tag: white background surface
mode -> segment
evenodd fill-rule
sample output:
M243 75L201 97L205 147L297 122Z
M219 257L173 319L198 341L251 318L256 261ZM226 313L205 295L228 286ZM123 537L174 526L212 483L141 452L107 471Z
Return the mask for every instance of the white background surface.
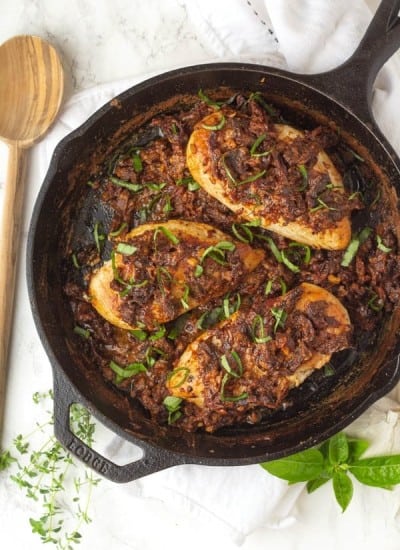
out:
M49 40L61 51L68 83L67 99L74 93L90 87L169 68L213 60L219 56L224 59L235 59L235 50L218 49L199 32L199 28L189 16L188 1L179 0L68 0L0 0L0 43L16 34L33 33ZM356 484L354 500L343 516L333 499L331 487L327 485L309 497L302 493L296 504L296 522L281 529L273 529L263 524L243 542L242 550L263 550L268 547L289 550L352 548L356 550L399 550L400 546L400 492L398 488L392 493L362 487ZM205 547L232 550L238 547L219 526L194 517L191 513L170 508L161 500L142 498L133 483L121 487L104 481L94 495L92 515L95 520L85 533L80 548L102 550L156 550L166 548L199 550ZM22 247L19 268L17 304L10 361L11 367L4 438L5 446L19 432L29 432L32 425L29 402L34 391L48 389L51 384L51 370L32 323L24 280L24 251ZM0 547L15 550L42 548L38 538L32 534L27 518L34 514L32 506L3 475L0 479ZM383 400L380 408L374 409L374 417L364 415L359 424L366 434L372 425L370 436L383 440L381 452L400 452L398 418L395 412L387 412L392 403ZM34 189L26 192L26 213L30 212L40 182L34 182ZM0 149L0 184L4 182L6 151L4 147ZM35 173L44 174L46 167L38 165L37 155L32 155ZM26 384L21 385L21 372L25 370ZM24 248L29 218L24 224ZM120 507L119 514L112 514L110 509ZM249 52L252 61L262 61ZM376 6L376 0L368 0L371 7ZM317 7L325 0L313 0Z

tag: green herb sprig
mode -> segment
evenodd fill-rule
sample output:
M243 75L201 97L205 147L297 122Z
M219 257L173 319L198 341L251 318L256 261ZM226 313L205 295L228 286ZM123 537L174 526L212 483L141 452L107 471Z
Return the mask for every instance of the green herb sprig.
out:
M36 517L28 518L33 533L38 535L43 543L52 543L58 550L71 549L82 541L82 527L92 521L89 514L93 490L100 481L93 472L74 460L72 455L63 448L53 434L49 435L52 431L53 419L52 412L46 411L47 419L41 423L37 422L34 430L26 435L19 434L15 438L11 449L3 451L0 455L0 471L9 472L9 477L24 493L27 498L35 502L38 511ZM94 441L95 426L89 412L82 405L73 404L70 411L70 426L75 435L91 447ZM35 404L45 404L54 397L51 390L44 393L37 392L32 396ZM33 450L33 444L37 450Z
M352 438L341 432L332 437L317 448L312 448L287 457L269 462L261 463L262 467L271 474L287 481L291 484L299 482L306 482L307 493L311 493L331 480L335 497L343 513L351 502L354 489L350 474L356 478L360 483L373 487L391 489L400 482L400 455L390 455L367 458L361 458L369 446L369 442L363 439Z

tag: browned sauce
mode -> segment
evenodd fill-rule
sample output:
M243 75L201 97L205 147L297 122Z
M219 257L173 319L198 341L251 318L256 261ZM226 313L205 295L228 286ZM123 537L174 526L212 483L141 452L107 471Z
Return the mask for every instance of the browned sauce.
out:
M320 352L331 352L344 346L374 345L373 334L385 315L391 312L400 299L400 262L396 237L385 221L385 202L380 195L378 182L364 161L347 148L331 130L318 127L306 132L289 146L274 150L273 154L253 158L245 157L256 137L267 133L272 122L280 121L277 111L256 98L236 96L226 109L236 114L224 128L235 136L235 145L226 161L238 181L265 170L269 178L262 190L262 201L266 200L266 185L274 185L276 194L272 208L286 212L289 218L303 217L325 224L353 211L352 226L353 234L352 249L345 251L318 250L302 246L254 225L247 225L228 209L201 189L191 176L186 166L186 144L196 123L216 108L199 99L192 108L154 117L143 131L155 136L144 146L125 148L113 158L105 159L103 171L92 176L87 196L111 213L108 224L91 218L92 240L71 250L65 288L75 318L77 337L81 336L85 353L94 361L107 381L121 391L140 401L155 422L170 423L190 431L204 425L210 431L229 424L260 421L265 407L280 408L289 390L280 376L292 372L301 358L307 356L311 339L317 339ZM243 280L238 276L226 295L217 297L205 287L196 291L203 304L171 321L154 326L141 309L141 294L149 289L133 288L126 293L125 317L130 320L133 311L142 324L137 330L129 331L114 327L98 314L86 296L91 272L108 259L115 240L141 224L155 222L159 223L179 219L209 224L225 232L233 239L246 241L250 246L266 250L265 260ZM263 391L250 383L245 391L250 398L230 402L226 407L201 415L194 404L181 401L178 415L167 410L163 401L169 394L166 384L172 370L189 343L210 327L215 326L238 310L245 311L251 326L255 316L266 311L259 306L296 288L302 282L314 283L328 290L339 299L348 311L353 328L352 340L335 347L324 336L323 306L317 306L306 314L291 317L284 332L276 338L273 329L276 319L271 317L267 324L274 340L270 353L277 367L274 376L263 379ZM346 193L339 195L331 192L328 182L306 169L313 164L322 147L328 153L343 177ZM332 213L330 218L312 217L309 212L316 206L315 197L324 194L322 202ZM143 276L154 258L148 249L151 244L143 238L140 247ZM294 354L288 363L278 353L281 338L289 340ZM254 181L237 188L238 200L256 186ZM224 154L217 130L213 137L216 157ZM271 135L260 142L261 149L266 150L273 145ZM157 253L162 255L169 242L161 236ZM218 273L210 270L209 289L217 284ZM240 131L244 118L247 122L245 133ZM113 287L125 292L116 280ZM302 173L296 168L299 164L305 167Z

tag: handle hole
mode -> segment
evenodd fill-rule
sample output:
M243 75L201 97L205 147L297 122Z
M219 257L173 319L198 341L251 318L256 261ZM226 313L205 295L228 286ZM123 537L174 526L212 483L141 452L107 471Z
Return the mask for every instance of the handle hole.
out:
M79 403L72 403L69 409L69 428L78 439L100 454L107 459L119 466L124 466L134 461L142 459L144 455L143 449L123 439L101 423L92 415L88 409Z

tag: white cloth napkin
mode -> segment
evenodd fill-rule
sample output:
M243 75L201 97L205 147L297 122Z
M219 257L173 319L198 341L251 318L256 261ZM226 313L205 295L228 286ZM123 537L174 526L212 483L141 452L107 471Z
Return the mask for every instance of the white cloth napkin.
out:
M279 0L193 0L187 3L188 14L199 35L209 47L217 60L246 60L286 67L294 71L314 72L328 69L345 60L356 47L371 16L363 0ZM131 524L129 513L133 502L139 499L157 499L169 510L173 509L202 522L205 527L210 522L237 544L243 543L247 535L262 526L286 528L296 520L298 499L302 489L301 485L291 486L269 475L258 466L220 468L189 465L172 468L122 486L106 484L95 505L102 522L95 527L119 541ZM116 94L144 77L99 87L77 94L66 103L57 122L48 135L32 152L30 160L30 183L27 199L25 237L33 204L56 144L61 138L79 125L100 106ZM21 256L21 269L18 292L20 301L17 305L13 338L13 362L20 367L13 369L10 385L26 398L32 390L46 390L50 384L50 370L44 352L37 346L38 340L29 311L23 275L25 250ZM348 433L372 440L371 452L378 453L400 452L399 429L400 392L397 387L390 396L380 400L348 428ZM399 60L392 60L378 78L374 98L374 111L378 122L400 154L400 124L395 124L400 80ZM121 462L129 460L131 446L100 427L98 433L99 445L103 445L109 457ZM15 436L9 427L25 423L27 430L33 411L28 399L23 399L17 412L10 402L7 408L6 441ZM28 372L22 368L29 353L32 369ZM117 498L119 507L112 506Z

